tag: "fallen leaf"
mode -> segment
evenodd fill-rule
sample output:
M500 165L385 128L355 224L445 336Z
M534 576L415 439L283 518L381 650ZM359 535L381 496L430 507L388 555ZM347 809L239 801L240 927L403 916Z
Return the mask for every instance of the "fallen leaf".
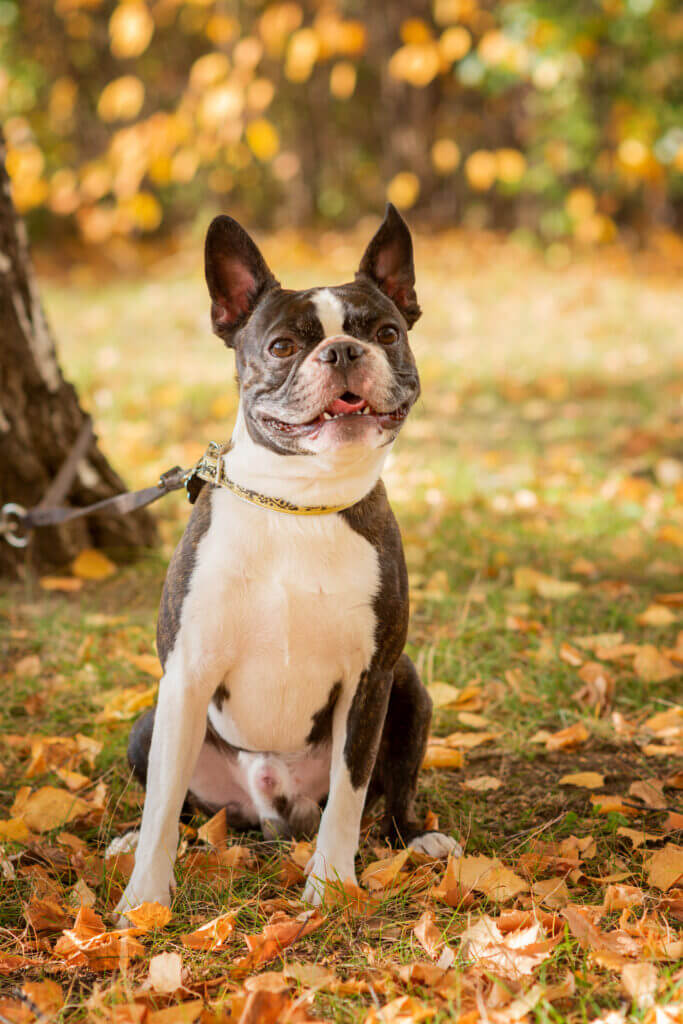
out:
M619 826L616 833L630 839L635 849L648 842L660 841L661 837L660 835L643 831L632 829L625 826Z
M253 852L250 848L239 845L207 849L192 849L183 860L186 874L191 877L201 876L206 878L231 879L235 873L251 870L255 863L255 857Z
M651 963L640 962L625 965L622 969L621 974L622 984L625 992L640 1009L652 1005L657 988L658 980L658 973L656 967Z
M610 705L614 697L615 687L614 676L598 661L589 661L580 667L578 674L585 685L574 693L573 698L580 702L603 711Z
M70 592L74 592L80 590L83 586L83 580L75 577L66 577L44 576L39 578L39 584L42 589L47 591Z
M31 831L23 818L13 818L5 820L0 820L0 839L16 842L26 842L32 835Z
M580 721L575 724L550 735L545 742L546 749L550 751L572 749L584 743L590 738L590 734L585 725Z
M516 569L514 573L514 586L516 590L529 590L547 599L564 599L578 593L582 588L580 583L573 581L562 581L530 568L522 567Z
M461 691L456 687L444 682L433 682L427 689L435 709L446 707L456 703L460 697Z
M634 658L633 667L637 677L646 682L662 682L680 674L680 670L674 666L672 662L662 654L652 645L647 644L640 647Z
M458 859L449 856L444 874L441 880L431 891L431 896L453 907L468 907L473 901L469 890L463 890L457 870Z
M458 750L444 746L430 745L427 749L422 765L422 769L449 768L462 768L464 764L464 756L462 752Z
M146 932L155 929L164 927L170 920L172 916L172 912L169 908L155 901L153 902L146 902L130 910L126 910L126 916L134 927L142 930Z
M250 972L255 968L282 954L283 950L320 927L325 919L317 910L308 910L294 918L283 915L276 915L260 934L244 936L249 951L247 955L235 962L234 967L240 972Z
M405 849L388 858L373 862L366 867L361 876L361 881L372 890L386 889L400 882L403 878L403 870L412 855L410 849Z
M41 670L41 662L38 655L27 655L16 662L13 667L15 675L21 678L32 678L38 676Z
M22 992L41 1013L55 1020L64 1003L64 997L61 985L51 980L27 982L22 986Z
M498 927L495 920L485 914L474 924L470 926L462 933L461 940L462 955L486 969L508 978L516 979L532 973L535 968L548 959L559 938L548 939L540 923L536 922L525 928L503 934Z
M444 940L440 931L436 925L433 912L429 911L425 911L413 929L413 933L422 947L427 953L431 959L436 960L444 944Z
M596 772L590 771L564 775L559 781L561 785L570 785L583 788L593 789L602 787L604 784L604 776Z
M265 989L249 992L243 1011L239 1019L239 1024L274 1024L282 1019L290 1000L285 990L271 991Z
M161 679L163 675L163 669L157 656L152 654L139 654L125 653L125 658L142 671L150 675L156 679Z
M143 690L138 686L114 691L106 694L105 707L95 717L95 723L102 723L127 720L138 716L139 712L152 706L155 702L158 690L158 683Z
M641 613L635 618L639 625L658 627L665 627L676 621L676 615L667 607L662 604L651 604Z
M531 889L532 895L540 902L552 909L559 909L567 904L571 898L564 877L539 880L533 883Z
M645 896L642 890L635 886L620 884L609 884L605 891L603 907L605 913L621 910L640 905L644 903Z
M287 977L294 979L298 984L307 989L334 989L340 980L332 969L321 964L298 963L289 961L283 969L283 974Z
M497 902L505 902L512 899L520 893L528 891L529 887L527 883L510 869L506 867L496 858L490 858L483 855L473 856L464 855L455 862L455 875L462 890L466 891L473 890L481 893Z
M499 737L501 733L487 732L456 731L444 737L434 738L431 742L436 745L466 749L470 749L493 741Z
M188 1002L172 1005L164 1009L149 1012L144 1019L144 1024L191 1024L199 1018L204 1008L203 1000L194 1000Z
M234 932L235 922L234 917L228 912L211 920L194 931L181 936L181 942L185 947L197 950L212 951L222 948L227 938Z
M199 839L213 846L219 846L227 842L228 837L227 818L226 808L223 807L199 828L197 834Z
M584 656L575 648L566 642L562 642L559 649L559 657L566 663L574 667L578 667L582 665L584 661Z
M112 576L117 570L116 565L102 553L94 549L84 549L78 555L72 564L72 571L75 577L85 580L101 580Z
M502 784L501 780L495 777L489 776L479 776L481 777L469 778L463 783L464 787L475 792L483 792L494 791L500 788Z
M680 883L683 879L683 847L669 843L661 849L652 854L645 864L649 884L663 891L667 890Z
M32 793L22 805L20 816L31 830L40 833L48 831L56 827L84 817L91 811L91 806L83 799L66 790L51 786L45 786Z
M662 809L666 808L667 804L663 791L663 782L655 778L654 779L642 780L632 783L629 789L629 795L633 796L643 801L648 807L656 809Z
M622 797L618 795L598 794L594 794L589 798L597 814L604 815L612 813L618 813L628 817L633 817L638 815L638 810L630 805L624 803Z
M156 992L164 994L172 994L183 987L183 969L182 958L178 952L163 952L152 957L149 964L148 979L152 989Z
M605 650L619 646L623 641L624 637L624 633L603 633L577 637L574 638L574 642L583 648L592 652L596 652L600 649Z

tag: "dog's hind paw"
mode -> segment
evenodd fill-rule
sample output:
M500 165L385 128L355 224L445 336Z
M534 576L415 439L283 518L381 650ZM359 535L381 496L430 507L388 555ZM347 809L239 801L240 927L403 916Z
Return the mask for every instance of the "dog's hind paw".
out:
M462 857L463 850L459 843L451 837L436 831L428 831L417 836L410 841L408 845L410 849L436 859L446 859L450 856L457 858Z

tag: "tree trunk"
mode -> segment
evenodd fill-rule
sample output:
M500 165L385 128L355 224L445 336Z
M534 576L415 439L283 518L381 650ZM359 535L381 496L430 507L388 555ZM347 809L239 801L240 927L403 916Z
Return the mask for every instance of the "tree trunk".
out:
M86 419L74 388L63 377L56 358L55 348L39 298L24 225L15 212L5 167L5 144L0 134L0 506L10 501L29 508L37 504L69 453ZM106 515L89 516L63 527L36 529L28 549L11 548L0 536L0 576L20 576L28 566L40 572L67 563L84 547L98 547L129 554L132 548L152 545L156 539L155 523L144 509L128 516ZM83 506L126 490L125 484L108 463L94 439L80 465L64 505Z

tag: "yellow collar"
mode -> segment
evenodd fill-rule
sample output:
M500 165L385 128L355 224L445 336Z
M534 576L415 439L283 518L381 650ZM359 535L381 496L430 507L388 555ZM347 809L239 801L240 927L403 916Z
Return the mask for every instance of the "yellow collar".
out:
M229 446L210 442L204 454L186 475L185 482L187 487L193 477L197 477L202 480L211 484L227 488L243 500L263 508L292 515L302 516L325 515L339 512L354 506L358 501L333 506L325 505L297 505L283 498L277 498L264 495L244 487L227 477L221 455L229 450Z

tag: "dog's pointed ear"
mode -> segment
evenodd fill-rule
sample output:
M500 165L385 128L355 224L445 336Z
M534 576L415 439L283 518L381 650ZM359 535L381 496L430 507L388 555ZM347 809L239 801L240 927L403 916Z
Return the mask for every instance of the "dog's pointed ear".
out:
M356 277L367 277L394 302L411 328L421 314L415 291L415 277L412 241L408 227L396 208L393 204L387 203L384 219L378 230L370 242L363 256Z
M211 315L213 330L228 346L232 346L234 333L247 320L264 291L279 284L268 267L259 249L241 225L231 217L223 215L215 218L208 229L205 246L205 275L211 299Z

